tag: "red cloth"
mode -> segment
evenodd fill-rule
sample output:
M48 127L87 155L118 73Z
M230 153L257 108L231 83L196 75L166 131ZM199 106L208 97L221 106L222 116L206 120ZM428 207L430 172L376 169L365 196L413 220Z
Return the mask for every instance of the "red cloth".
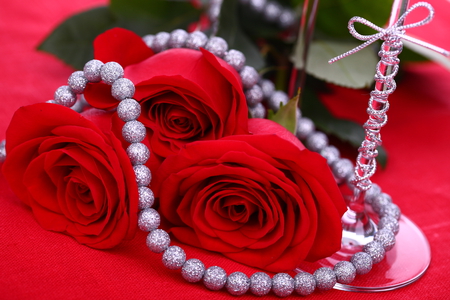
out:
M116 249L108 251L94 250L78 244L73 238L43 230L35 221L29 209L18 201L0 174L0 299L198 299L212 297L216 299L234 299L226 291L212 292L200 284L191 284L184 281L178 271L169 271L162 266L161 255L151 253L145 246L145 233L140 233L131 241ZM432 254L432 265L420 280L399 290L374 294L365 294L336 291L315 294L309 298L345 299L447 299L450 294L450 289L448 281L450 261L448 254L450 234L450 174L448 166L450 119L450 72L433 63L406 67L397 90L390 99L389 122L382 132L385 147L390 155L387 168L378 172L373 179L390 195L405 214L421 228L430 242ZM23 105L45 101L52 98L57 87L64 84L73 70L50 55L36 51L36 47L55 26L71 14L105 3L105 0L56 1L52 0L32 1L3 1L0 6L0 89L1 93L0 112L0 139L4 138L6 128L15 110ZM366 119L367 92L336 88L333 94L323 96L326 104L338 115L362 122ZM442 0L429 0L436 8L436 19L430 25L408 31L442 47L450 48L448 33L450 26L450 3ZM222 257L186 247L188 257L199 257L209 266L217 264L224 267L228 273L241 270L249 275L255 270L241 266ZM239 299L251 299L256 298L249 293ZM270 299L279 299L271 293Z

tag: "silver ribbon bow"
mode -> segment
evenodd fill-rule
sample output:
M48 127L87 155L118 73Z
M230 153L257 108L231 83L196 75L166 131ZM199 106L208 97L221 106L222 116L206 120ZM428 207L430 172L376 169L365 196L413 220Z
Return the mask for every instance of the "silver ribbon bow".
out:
M391 26L385 29L384 29L361 17L354 17L349 20L348 27L350 34L354 37L362 41L366 41L364 43L342 54L333 58L327 62L331 64L339 60L359 51L380 39L384 40L390 37L395 36L411 42L437 52L446 56L450 55L449 51L406 35L405 34L406 29L424 25L430 22L434 16L434 9L429 3L423 2L418 2L412 6ZM428 16L422 20L411 24L403 25L404 19L413 11L420 7L425 7L428 11ZM362 35L358 33L354 27L354 23L361 23L379 32L371 35Z

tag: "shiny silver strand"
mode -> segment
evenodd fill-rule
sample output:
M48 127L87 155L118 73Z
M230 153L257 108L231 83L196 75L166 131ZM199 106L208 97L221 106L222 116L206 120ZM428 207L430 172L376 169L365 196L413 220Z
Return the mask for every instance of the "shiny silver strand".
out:
M192 283L201 281L204 275L205 271L205 267L203 263L199 260L194 258L186 261L183 266L181 270L181 274L183 278L187 281Z
M157 229L159 227L161 219L159 214L155 209L151 208L147 208L141 211L140 212L138 218L138 226L140 230L147 232Z
M322 132L316 131L308 136L306 139L306 144L305 146L310 150L315 152L319 152L327 146L328 146L328 139L327 135Z
M132 81L126 78L120 78L116 80L115 80L111 88L111 93L114 98L120 101L125 99L128 98L132 98L134 95L135 91L135 87Z
M124 139L129 143L135 143L142 142L144 139L146 135L146 129L144 125L140 122L135 120L127 122L126 122L122 129L122 134Z
M255 272L250 278L250 290L254 295L258 296L262 296L266 295L271 291L272 285L272 280L269 275L263 272Z
M68 80L68 85L74 93L79 94L83 93L85 89L88 82L88 80L85 76L83 71L74 71L70 76Z
M139 210L143 210L143 209L152 207L154 203L155 199L153 192L150 188L142 186L140 187L138 187L139 198L138 205Z
M302 296L306 296L312 294L314 291L316 287L316 280L314 276L313 275L306 272L299 272L294 278L294 286L296 293Z
M118 79L123 77L124 73L124 71L121 65L116 62L108 62L103 65L100 70L100 74L102 81L106 83L107 84L111 85Z
M356 252L351 258L350 262L354 265L356 270L356 274L361 275L367 274L372 268L373 262L372 264L372 259L370 255L364 252Z
M160 253L164 251L169 247L171 240L169 234L165 231L161 229L153 229L147 236L146 242L147 246L152 252L156 253Z
M226 273L221 267L215 266L210 266L205 272L203 278L203 282L206 287L211 290L218 290L222 289L225 285L227 281L227 277Z
M321 290L323 291L332 289L336 283L336 275L333 270L327 267L323 267L316 270L313 275L315 277L317 289Z
M231 274L227 277L227 281L225 286L227 290L231 295L238 296L245 294L249 289L250 285L250 279L244 273L240 272L235 272Z
M272 290L277 296L282 297L286 297L290 295L291 295L295 288L295 282L294 280L289 274L285 273L278 273L273 276L272 281Z
M76 95L69 86L61 86L55 91L54 95L54 99L56 103L67 107L70 107L74 105L77 99Z
M395 245L395 234L388 228L382 228L377 231L374 236L374 240L379 242L380 243L381 243L385 250L386 251L388 251L392 249Z
M139 103L139 102L134 99L123 99L119 104L117 108L117 113L120 119L125 122L136 120L140 115L141 113L141 107Z
M203 32L199 31L195 31L191 33L190 33L186 41L186 47L191 49L198 50L201 48L205 47L206 44L208 40L208 38Z
M225 53L224 60L226 62L231 66L237 71L239 72L245 65L246 61L245 57L243 53L237 50L231 49Z
M134 165L133 168L136 178L136 182L138 185L139 186L147 186L150 184L152 177L150 169L147 166L143 165Z
M371 256L373 265L374 264L376 264L382 261L385 255L385 250L382 244L375 240L371 242L370 242L363 247L363 251Z
M83 69L84 75L90 83L91 81L92 83L99 82L102 80L100 73L100 71L103 65L105 65L101 61L93 59L86 63Z
M340 261L334 266L333 270L336 276L336 281L339 283L343 284L347 284L351 283L354 279L356 275L356 269L354 265L351 262L347 261Z
M170 33L170 37L168 42L168 46L171 48L180 48L184 47L187 39L189 35L185 30L181 29L175 29Z
M166 32L159 32L159 33L155 35L153 40L152 41L152 47L151 47L154 52L157 53L161 52L169 48L169 44L170 34Z
M225 54L228 49L228 44L223 38L215 36L217 37L211 37L205 46L205 49L209 51L218 57L222 58Z
M133 143L128 146L126 150L127 154L130 159L130 160L133 165L140 165L145 164L148 160L150 156L150 152L147 146L141 143Z
M6 157L6 140L2 140L0 143L0 163L5 161Z
M181 247L177 246L170 246L164 251L162 259L163 265L169 269L173 270L177 270L182 268L186 260L186 255L184 251Z

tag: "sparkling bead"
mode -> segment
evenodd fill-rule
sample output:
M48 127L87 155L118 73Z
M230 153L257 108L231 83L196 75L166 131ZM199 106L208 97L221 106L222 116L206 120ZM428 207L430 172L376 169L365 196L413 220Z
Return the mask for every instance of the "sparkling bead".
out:
M271 97L267 99L267 103L269 108L276 112L279 110L281 103L283 106L287 104L289 100L289 98L285 92L281 91L274 91L276 92L272 93Z
M316 281L314 276L306 272L302 272L297 274L294 278L294 282L295 290L299 295L305 296L309 295L314 292L314 291L316 287Z
M189 35L185 30L181 29L175 29L170 33L170 37L168 42L168 46L171 48L180 48L184 47L187 39Z
M398 220L400 219L401 215L401 211L399 207L395 204L393 203L389 203L381 207L380 212L380 216L382 217L386 216L390 216Z
M140 186L142 187L138 187L139 196L139 200L138 207L140 210L153 206L155 198L152 190L149 188L145 186Z
M181 270L181 274L183 278L187 281L192 283L201 281L205 273L205 267L203 263L198 259L193 258L186 261L183 266Z
M250 290L254 295L259 296L263 296L269 293L272 287L272 280L269 275L263 272L255 272L250 278Z
M140 116L141 112L141 107L139 103L139 102L133 99L123 99L119 104L117 108L117 112L120 119L126 122L135 120Z
M354 169L353 163L348 159L345 158L341 158L334 162L331 167L334 175L336 179L339 183L344 181L351 176L352 176Z
M146 135L146 129L144 125L140 122L135 120L133 121L126 122L122 129L122 134L124 139L129 143L137 143L143 141Z
M266 110L263 104L261 103L259 103L253 107L248 107L248 108L251 118L264 118L266 114Z
M227 279L226 286L227 291L232 295L237 296L245 294L248 290L250 286L250 280L244 273L240 272L235 272L231 274L230 274Z
M88 82L87 78L84 76L84 72L82 71L76 71L71 74L68 80L68 85L72 90L74 92L78 94L79 94L83 93L85 89Z
M318 269L314 272L314 276L316 280L316 285L319 290L329 290L333 288L336 283L336 275L333 270L327 267L323 267Z
M267 0L250 0L249 3L251 8L257 12L259 13L263 12L267 2Z
M116 62L108 62L102 66L100 71L101 79L106 83L110 85L111 85L118 79L123 77L124 73L124 71L121 65Z
M243 85L245 89L249 89L259 81L259 75L258 73L253 67L249 66L244 66L240 71L240 75L242 82Z
M209 51L218 57L222 58L225 54L228 49L228 45L226 41L223 38L219 37L211 37L205 46L205 49Z
M75 93L73 92L69 86L61 86L55 91L54 95L54 99L56 103L64 106L69 107L73 106L75 103L77 98Z
M264 8L264 10L263 14L267 21L268 21L272 22L277 20L280 16L282 12L282 8L281 7L278 3L270 1L269 1Z
M261 87L257 84L256 83L253 87L245 91L246 101L247 99L247 104L252 107L258 104L259 103L263 100L263 93Z
M3 139L0 143L0 162L4 162L6 158L6 141L4 140Z
M283 28L287 28L291 26L295 23L296 20L295 13L289 9L283 9L278 19L278 24Z
M267 99L271 97L275 90L275 86L273 82L269 80L265 79L262 79L259 84L260 85L263 92L263 97Z
M84 75L89 82L97 82L101 81L102 77L101 79L100 71L103 65L104 65L103 62L94 59L86 63L83 69L84 73Z
M211 290L218 290L222 289L225 285L227 280L227 276L225 271L221 268L217 266L212 266L207 269L203 277L203 282L206 287Z
M132 81L126 78L118 78L112 85L111 89L111 93L114 98L118 100L124 100L124 99L133 97L133 96L135 92L135 87Z
M169 246L164 252L162 259L163 265L169 269L174 270L181 269L184 264L186 260L186 255L183 249L177 246Z
M344 284L348 284L352 282L355 278L356 274L356 269L354 265L351 262L347 261L340 261L334 266L333 270L336 275L337 282Z
M155 229L150 232L147 236L146 243L147 247L153 252L156 253L160 253L164 251L169 247L171 240L169 234L165 231L161 229Z
M151 34L147 35L146 35L142 38L145 44L150 48L154 47L153 46L153 42L155 38L155 36Z
M168 45L170 37L170 34L167 32L160 32L156 34L153 41L152 40L152 45L151 49L156 53L158 53L168 49L169 45Z
M154 209L152 208L148 208L143 210L139 213L138 222L138 227L143 231L148 232L158 228L160 224L160 216L158 212Z
M373 183L371 187L371 188L368 189L365 194L365 202L369 204L371 204L374 198L381 194L381 189L378 184Z
M310 134L306 140L306 147L310 150L315 152L319 152L323 149L328 145L328 137L324 133L317 131L311 134Z
M191 33L190 32L189 36L186 41L186 47L191 49L198 50L202 47L206 47L205 46L208 40L208 38L203 32L199 31L195 31Z
M356 270L356 274L360 275L367 274L372 268L373 262L372 264L372 259L370 255L364 252L356 252L351 258L350 262L355 266Z
M392 231L387 228L384 228L377 231L374 236L374 240L380 242L383 246L386 252L390 250L394 247L395 243L395 235Z
M374 264L376 264L382 261L385 255L385 251L383 246L380 242L376 241L373 241L363 246L363 251L371 256L373 265Z
M282 297L286 297L290 295L294 291L295 285L294 280L289 274L285 273L278 273L273 276L272 281L272 290L277 296Z
M231 49L225 53L225 55L223 59L232 67L237 71L239 72L245 65L246 59L243 53L237 50Z
M138 186L147 186L150 184L152 177L151 173L149 168L144 165L137 165L132 167L135 173L136 179Z
M388 194L384 193L382 193L377 196L373 198L372 203L372 209L378 214L380 214L382 207L388 204L388 203L392 203L392 199L391 198Z
M314 132L315 132L315 126L312 120L308 118L302 117L304 118L299 118L297 121L297 128L296 135L299 139L304 140L311 134Z
M150 156L150 152L147 146L141 143L133 143L128 146L126 150L127 154L130 159L131 163L134 165L138 165L145 164L149 158Z
M321 148L320 154L326 159L328 164L330 165L332 164L340 158L340 153L338 149L334 146L330 145L328 146L327 146L322 149Z
M378 225L378 229L382 229L384 228L388 229L394 233L396 235L399 231L399 224L398 220L390 216L383 216L379 221Z

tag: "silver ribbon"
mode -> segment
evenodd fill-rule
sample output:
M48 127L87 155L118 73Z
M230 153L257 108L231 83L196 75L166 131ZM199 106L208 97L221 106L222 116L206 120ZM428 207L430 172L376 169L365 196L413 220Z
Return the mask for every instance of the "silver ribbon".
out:
M429 3L423 2L418 2L410 7L393 25L385 29L382 28L376 25L364 18L356 16L349 20L348 27L350 34L354 37L362 41L366 41L364 43L342 54L333 58L327 62L331 64L339 60L357 52L365 48L378 40L385 40L392 36L396 36L439 53L446 56L450 55L449 51L409 36L405 35L405 30L411 28L425 25L429 23L434 16L434 9ZM422 20L414 23L403 25L404 19L413 11L420 7L425 7L428 11L428 16ZM363 35L358 33L354 27L354 23L357 22L367 26L379 32L371 35Z

